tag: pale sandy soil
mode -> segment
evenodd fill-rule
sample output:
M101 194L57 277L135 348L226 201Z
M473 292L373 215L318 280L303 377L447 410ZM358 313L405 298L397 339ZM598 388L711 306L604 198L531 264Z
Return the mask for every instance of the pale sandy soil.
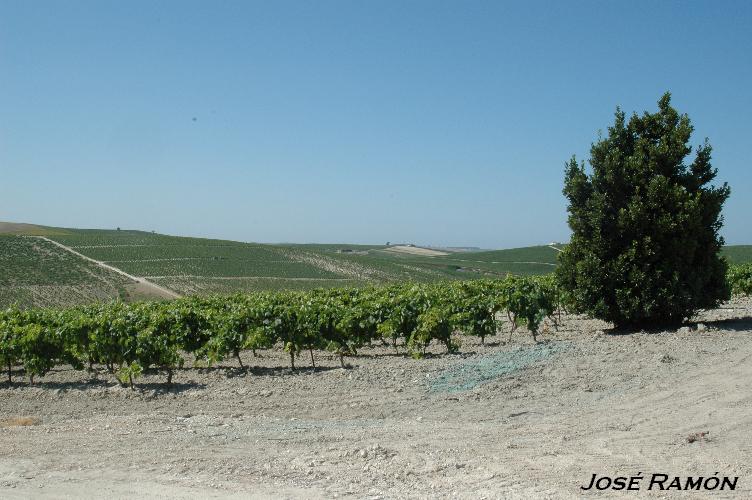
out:
M317 353L318 372L304 368L290 375L283 352L265 352L258 359L244 353L244 362L255 367L247 374L230 361L213 370L180 370L171 389L164 388L160 374L144 376L135 392L118 386L102 371L95 380L83 373L61 368L30 388L19 371L15 385L0 384L0 419L23 416L39 417L38 425L0 427L0 498L55 498L575 498L593 473L616 476L658 472L682 476L740 476L736 492L714 492L713 498L750 498L752 485L752 301L744 300L702 315L707 329L616 335L604 334L604 323L566 317L561 331L544 334L544 343L536 346L528 335L517 332L509 345L504 333L484 347L473 339L463 338L462 354L413 361L382 347L365 348L349 370L339 368L336 358ZM628 496L706 497L707 493L642 492ZM708 439L688 444L687 435L709 430ZM308 365L307 353L298 360L300 366Z
M41 227L30 224L22 223L18 223L4 222L0 221L0 234L26 234L32 232L41 231Z
M32 235L44 235L67 234L66 229L56 228L47 228L33 224L5 222L0 221L0 234Z
M385 251L425 256L444 256L449 255L449 253L431 249L419 247L413 247L405 245L395 245L382 249Z

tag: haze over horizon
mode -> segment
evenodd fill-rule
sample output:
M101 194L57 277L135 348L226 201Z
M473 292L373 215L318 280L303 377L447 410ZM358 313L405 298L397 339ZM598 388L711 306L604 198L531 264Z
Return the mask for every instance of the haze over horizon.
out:
M656 102L667 89L677 110L689 115L695 127L693 146L709 138L719 182L729 182L733 193L724 208L726 244L752 244L748 219L752 209L748 116L752 115L752 2L633 2L628 4L524 2L394 2L371 4L340 1L252 3L76 1L62 2L3 2L0 12L0 220L60 227L137 229L168 234L271 243L364 243L407 242L428 246L520 247L570 239L562 190L564 163L574 154L586 161L591 143L611 124L617 104L628 113L657 110Z

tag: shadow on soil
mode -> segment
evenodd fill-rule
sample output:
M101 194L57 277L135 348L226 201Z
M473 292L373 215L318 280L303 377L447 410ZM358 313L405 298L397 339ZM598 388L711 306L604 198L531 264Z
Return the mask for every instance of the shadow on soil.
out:
M702 324L714 330L737 331L747 331L752 330L752 317L747 316L745 317L728 319L711 321L691 321L681 326L660 327L650 328L613 328L604 330L605 334L611 336L619 336L630 335L640 333L646 334L675 333L679 328L688 327L695 331L698 324Z
M739 318L722 320L703 322L714 329L732 331L752 331L752 317Z
M243 368L237 367L222 366L202 367L184 367L176 371L184 371L200 373L213 373L217 372L222 373L228 378L243 377L248 375L259 376L286 376L288 375L325 372L333 370L340 370L344 368L337 366L316 366L315 371L311 365L299 364L296 359L296 368L294 371L288 366L263 367L257 366L247 366Z
M34 384L30 384L27 380L19 378L19 380L15 380L10 384L6 381L0 384L0 388L41 388L63 392L74 391L84 391L94 389L108 389L119 385L112 380L93 378L84 380L64 382L52 381L47 381L43 379L36 379ZM197 383L176 383L168 384L165 382L136 382L134 388L137 391L153 391L158 394L167 393L180 393L188 390L206 388L205 384Z
M361 348L356 356L352 356L355 358L359 358L372 359L388 357L397 358L409 358L409 354L407 352L405 348L399 352L391 352L374 354L364 353Z
M119 386L114 374L110 373L103 369L95 369L94 372L76 371L81 374L81 379L70 381L57 381L37 376L32 385L23 368L14 367L11 372L12 376L12 382L8 382L7 378L0 382L0 389L19 388L41 388L63 392L72 391L83 391L95 389L106 389ZM160 393L179 393L190 389L205 388L205 384L192 382L186 383L167 383L163 372L155 370L146 370L143 374L154 377L163 377L162 380L152 382L137 378L134 385L136 390L153 391ZM62 373L73 369L56 367L49 371L48 375L52 373Z

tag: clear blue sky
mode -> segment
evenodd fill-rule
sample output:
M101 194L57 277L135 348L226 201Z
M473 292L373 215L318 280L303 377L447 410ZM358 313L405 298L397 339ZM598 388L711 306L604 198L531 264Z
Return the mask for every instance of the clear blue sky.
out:
M727 243L752 243L752 139L752 2L639 2L319 1L53 1L0 0L0 220L70 227L118 227L261 242L396 242L500 248L568 240L565 201L561 193L564 163L573 154L586 158L591 143L611 122L617 104L627 111L654 110L661 93L671 90L675 107L689 114L696 127L694 144L709 136L720 181L729 181L733 193L725 209Z

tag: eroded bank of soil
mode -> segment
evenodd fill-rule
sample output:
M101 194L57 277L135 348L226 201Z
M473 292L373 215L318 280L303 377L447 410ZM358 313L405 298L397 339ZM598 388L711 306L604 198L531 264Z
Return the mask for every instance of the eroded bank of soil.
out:
M737 491L725 493L730 497L749 497L752 487L752 301L735 301L700 318L709 328L625 335L604 335L604 324L571 317L537 346L525 333L517 333L508 345L504 333L485 346L463 337L462 354L411 360L383 347L365 348L349 370L339 368L338 358L317 353L317 372L304 368L290 375L284 352L266 352L256 359L245 353L244 361L254 367L246 374L231 360L212 370L179 370L169 391L162 385L163 375L143 376L136 391L119 387L104 371L94 379L81 372L57 369L31 388L24 381L0 386L0 420L23 416L40 418L36 425L0 427L0 498L124 498L252 498L411 497L514 498L577 497L593 473L612 475L652 474L740 476ZM704 438L688 444L689 434L710 431Z

